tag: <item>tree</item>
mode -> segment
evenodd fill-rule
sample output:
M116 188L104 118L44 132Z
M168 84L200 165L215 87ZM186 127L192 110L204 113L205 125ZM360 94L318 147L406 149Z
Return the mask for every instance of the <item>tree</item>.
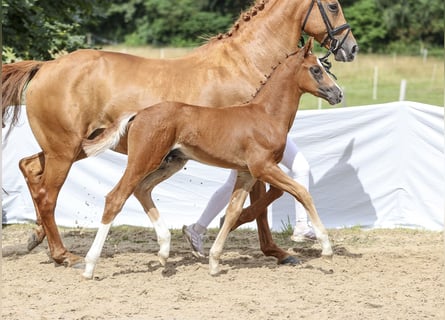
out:
M436 46L443 46L444 42L443 36L444 26L444 9L443 0L404 0L396 2L391 0L376 0L376 5L383 11L382 22L386 27L388 31L387 38L390 42L402 42L406 44L416 42L420 42Z
M384 43L387 36L387 28L381 21L383 12L378 8L376 2L373 0L359 0L361 1L356 1L350 6L344 9L344 13L347 20L350 25L357 40L361 51L368 52L376 51Z
M16 57L24 59L49 59L62 50L72 51L78 48L86 46L86 32L85 25L93 23L101 9L105 7L107 1L103 0L60 0L56 1L48 0L2 0L3 22L3 48L2 61Z
M125 42L131 45L143 45L150 44L159 45L192 46L200 44L203 38L226 31L243 10L251 5L252 0L149 0L113 0L104 20L90 31L97 35L96 39L106 39L118 42Z

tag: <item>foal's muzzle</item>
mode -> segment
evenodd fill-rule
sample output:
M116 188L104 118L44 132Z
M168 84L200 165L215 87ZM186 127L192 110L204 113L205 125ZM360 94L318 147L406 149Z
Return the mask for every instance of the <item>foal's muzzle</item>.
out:
M329 104L334 105L340 103L343 99L343 93L341 89L337 86L332 86L330 87L323 87L319 88L318 92L319 96L329 102Z

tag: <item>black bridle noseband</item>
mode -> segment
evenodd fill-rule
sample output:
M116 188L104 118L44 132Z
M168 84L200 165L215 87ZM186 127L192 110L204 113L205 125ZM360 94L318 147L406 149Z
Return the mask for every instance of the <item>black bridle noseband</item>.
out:
M323 6L320 0L313 0L310 6L303 23L302 29L304 33L304 31L306 24L314 6L316 2L317 3L319 10L327 30L327 35L323 41L320 43L323 48L330 40L329 50L329 54L332 53L336 54L337 52L342 46L351 31L350 24L346 23L338 27L334 28L331 23ZM340 41L334 37L336 35L344 30L347 30L346 34Z
M313 0L309 8L303 23L302 28L303 33L305 28L305 27L314 6L316 2L327 30L327 35L321 43L321 47L325 47L329 40L330 42L328 51L326 55L319 59L323 66L325 67L326 71L336 79L335 75L332 74L329 70L331 67L331 63L327 59L331 53L336 54L338 50L342 47L348 36L351 31L351 26L347 23L335 28L332 25L322 4L320 0ZM344 30L348 30L344 36L340 41L334 37L336 35ZM300 41L304 46L304 40L303 35Z

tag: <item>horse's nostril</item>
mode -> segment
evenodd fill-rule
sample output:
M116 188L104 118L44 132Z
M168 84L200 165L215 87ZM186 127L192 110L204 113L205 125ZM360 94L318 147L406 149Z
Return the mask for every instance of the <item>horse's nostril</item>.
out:
M355 45L353 46L351 52L352 50L352 54L356 54L359 50L359 49L358 45Z

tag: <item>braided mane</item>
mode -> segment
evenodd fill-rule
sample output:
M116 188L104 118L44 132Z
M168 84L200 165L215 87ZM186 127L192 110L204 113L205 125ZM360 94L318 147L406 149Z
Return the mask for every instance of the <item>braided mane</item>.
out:
M283 62L278 62L278 64L274 66L272 66L272 71L267 75L265 75L266 80L262 80L260 81L260 85L256 90L256 91L249 100L244 103L250 103L259 93L262 90L278 67ZM298 53L300 51L298 50L295 51L289 54L287 54L283 63L290 57Z
M219 40L227 38L232 36L234 32L235 32L239 29L241 24L247 23L255 16L257 15L258 11L262 11L265 7L269 0L256 0L256 2L248 9L240 14L239 18L237 20L232 26L225 34L221 33L215 36L210 38L209 40L213 40L215 39Z

